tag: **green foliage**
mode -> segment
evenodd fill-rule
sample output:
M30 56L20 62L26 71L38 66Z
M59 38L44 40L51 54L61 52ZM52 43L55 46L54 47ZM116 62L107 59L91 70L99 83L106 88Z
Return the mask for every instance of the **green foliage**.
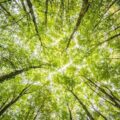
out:
M120 22L120 0L1 0L0 3L0 120L70 120L105 120L120 120ZM14 103L14 99L19 96L19 98ZM25 89L25 90L21 96L21 91ZM88 6L88 10L84 9ZM68 46L69 39L70 41Z

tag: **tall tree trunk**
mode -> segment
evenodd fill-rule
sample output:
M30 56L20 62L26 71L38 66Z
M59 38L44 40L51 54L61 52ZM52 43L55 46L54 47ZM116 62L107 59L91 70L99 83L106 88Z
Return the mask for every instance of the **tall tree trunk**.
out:
M27 2L28 8L29 6L29 11L31 15L32 19L35 29L37 35L39 40L41 42L41 46L42 44L41 37L40 36L37 24L36 19L33 8L33 6L30 0L26 0Z
M10 102L5 105L4 104L4 108L3 106L1 110L0 108L0 116L4 114L8 109L9 108L14 104L25 94L26 94L27 90L28 90L29 86L26 87L21 91L17 97L13 98Z
M88 110L86 106L84 104L78 97L72 90L69 90L77 100L80 104L86 113L90 120L94 120L94 119L91 114Z
M90 82L91 83L93 83L91 84L98 88L101 92L105 94L108 99L109 97L109 101L110 99L114 104L114 106L120 109L120 100L116 97L115 97L111 94L107 93L103 88L99 86L90 79L84 76L84 78ZM116 98L117 98L117 99L116 100Z
M88 0L83 0L82 7L79 13L79 17L78 18L75 26L68 40L68 42L66 48L67 49L69 47L71 40L73 37L75 33L78 29L81 23L81 21L83 18L85 14L88 10L89 6L89 4Z
M69 113L69 116L70 120L74 120L73 119L71 110L68 103L67 105Z
M38 66L32 66L21 69L20 70L16 70L8 74L7 74L0 76L0 83L1 83L14 77L15 77L20 74L24 72L28 71L32 69L36 69L43 68L41 67L45 65L43 64L42 66L42 64Z
M45 3L45 23L46 27L47 25L48 17L47 19L48 13L48 4L49 0L46 0Z

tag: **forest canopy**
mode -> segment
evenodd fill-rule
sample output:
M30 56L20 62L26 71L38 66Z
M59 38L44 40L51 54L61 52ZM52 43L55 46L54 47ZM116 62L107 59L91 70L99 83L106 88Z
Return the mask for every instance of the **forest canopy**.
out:
M0 120L120 120L120 0L0 0Z

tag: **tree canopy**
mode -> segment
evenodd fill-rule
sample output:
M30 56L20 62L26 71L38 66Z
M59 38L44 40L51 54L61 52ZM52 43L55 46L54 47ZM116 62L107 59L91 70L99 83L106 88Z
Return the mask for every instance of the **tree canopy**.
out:
M0 120L120 120L120 0L0 0Z

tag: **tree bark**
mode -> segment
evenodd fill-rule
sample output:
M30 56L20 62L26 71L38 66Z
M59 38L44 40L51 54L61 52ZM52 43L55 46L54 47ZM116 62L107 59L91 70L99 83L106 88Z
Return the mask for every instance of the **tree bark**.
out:
M29 86L26 87L20 92L18 96L14 98L8 103L3 107L2 108L0 111L0 116L4 114L8 109L9 108L14 104L25 94L26 94L26 90L27 91Z
M79 13L79 17L78 18L75 26L72 33L71 34L68 40L68 42L66 48L67 49L69 47L71 40L73 37L75 33L78 29L81 23L81 21L83 18L85 14L88 10L89 6L89 4L88 0L83 0L82 7Z
M68 104L67 105L69 113L69 116L70 120L73 120L72 113L70 108Z
M40 37L38 28L35 15L34 13L33 6L30 0L26 0L27 2L27 6L28 4L30 15L31 13L32 20L34 24L35 30L39 40L41 42L41 46L42 44L41 37Z
M48 19L47 21L48 9L48 4L49 0L46 0L45 3L45 8L46 6L45 11L45 24L47 27L47 23Z
M108 97L110 101L111 100L114 104L114 106L120 109L120 102L118 101L120 101L117 97L117 100L116 97L115 97L111 94L107 93L103 88L99 86L90 79L84 76L84 78L94 85L96 87L103 93L107 96L105 97Z
M28 71L32 69L36 69L43 68L41 67L45 64L42 65L42 64L38 66L32 66L28 67L18 70L16 70L10 73L0 76L0 83L3 83L5 81L17 76L18 75L24 72Z
M80 104L86 113L90 120L94 120L94 119L91 114L88 110L86 106L84 104L78 97L72 90L69 90L77 100Z

